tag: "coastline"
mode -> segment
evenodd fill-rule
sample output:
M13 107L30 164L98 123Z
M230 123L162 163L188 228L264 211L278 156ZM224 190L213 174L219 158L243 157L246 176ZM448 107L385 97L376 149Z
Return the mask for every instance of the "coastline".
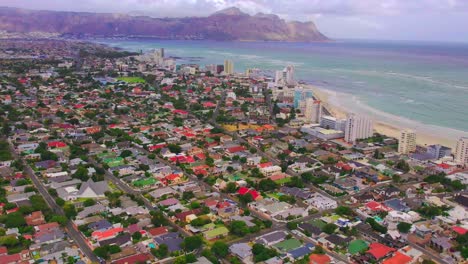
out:
M468 136L468 132L442 127L424 124L411 120L395 116L372 108L363 104L352 95L337 92L313 85L307 84L303 86L312 89L315 97L322 102L323 106L334 116L338 118L345 118L348 113L352 112L367 115L374 120L374 128L375 132L391 137L399 138L399 134L402 129L411 129L416 132L417 144L423 146L439 144L450 147L454 150L458 137L464 136Z

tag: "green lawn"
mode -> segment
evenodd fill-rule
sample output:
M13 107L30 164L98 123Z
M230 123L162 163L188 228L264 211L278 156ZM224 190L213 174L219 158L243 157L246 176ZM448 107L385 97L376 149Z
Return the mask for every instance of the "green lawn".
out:
M118 77L117 80L123 81L129 83L146 83L146 82L143 78L139 77Z

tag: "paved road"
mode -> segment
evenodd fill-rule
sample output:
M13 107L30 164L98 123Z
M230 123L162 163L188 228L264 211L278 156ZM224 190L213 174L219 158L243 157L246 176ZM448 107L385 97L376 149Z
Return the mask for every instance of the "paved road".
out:
M12 143L8 140L10 146L10 150L13 155L17 160L21 160L25 166L24 173L28 175L39 192L45 200L54 213L64 216L66 216L62 208L56 204L55 199L51 196L46 188L43 184L41 180L36 176L34 172L31 168L16 152ZM70 238L74 240L81 250L91 262L99 262L99 260L92 251L88 244L86 239L82 235L76 228L72 221L69 220L66 225L66 229Z

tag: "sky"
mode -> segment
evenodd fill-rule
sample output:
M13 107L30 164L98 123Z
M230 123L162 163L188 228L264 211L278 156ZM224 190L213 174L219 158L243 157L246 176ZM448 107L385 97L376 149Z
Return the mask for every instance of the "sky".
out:
M468 42L468 0L78 0L0 0L0 6L5 6L45 10L125 13L165 17L205 16L222 9L234 6L252 15L259 12L276 14L287 20L314 21L321 32L331 38L338 39L363 39L402 40Z

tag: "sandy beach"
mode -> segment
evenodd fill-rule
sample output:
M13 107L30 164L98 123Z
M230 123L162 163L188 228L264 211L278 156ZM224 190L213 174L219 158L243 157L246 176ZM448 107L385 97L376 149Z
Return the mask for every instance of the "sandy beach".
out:
M458 138L462 136L468 136L468 132L461 131L453 129L423 124L415 121L399 117L376 110L364 105L360 102L356 100L354 96L340 93L311 85L304 85L313 90L316 98L321 101L325 108L337 118L345 118L348 112L353 112L359 114L366 114L374 120L374 130L378 133L392 137L398 138L402 129L411 129L415 131L417 135L417 144L424 146L426 145L439 144L450 147L454 149Z

